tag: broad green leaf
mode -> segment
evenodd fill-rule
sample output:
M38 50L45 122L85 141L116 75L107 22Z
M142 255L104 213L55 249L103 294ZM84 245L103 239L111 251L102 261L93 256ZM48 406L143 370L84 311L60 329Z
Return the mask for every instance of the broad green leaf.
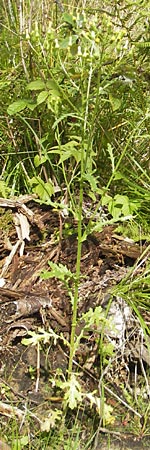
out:
M31 185L33 186L32 189L34 193L36 193L42 202L45 203L49 204L50 199L51 197L54 193L54 187L51 181L50 181L46 183L39 177L33 177L30 181Z
M47 89L57 92L58 96L60 95L60 92L58 84L53 80L48 80L46 83L46 85Z
M84 123L84 118L81 117L77 115L72 113L73 114L68 113L66 114L64 114L59 117L60 118L56 120L53 125L52 128L55 129L59 123L63 121L65 119L69 117L70 119L70 117L78 120L79 121L83 121Z
M40 184L37 185L33 190L39 197L42 201L48 203L49 201L49 200L54 193L54 189L53 185L49 182L48 183Z
M25 446L29 443L29 436L25 435L27 436L22 436L19 440L20 442L22 447L21 448Z
M55 90L51 91L49 91L48 94L48 102L54 104L55 102L59 102L60 100L59 92Z
M38 167L47 161L47 157L45 156L41 156L41 157L38 155L37 154L34 158L34 163L35 167Z
M107 195L103 195L101 201L102 206L108 205L112 200L112 197L106 194Z
M64 49L68 49L66 48L70 47L75 44L78 38L78 36L77 35L74 35L67 37L60 42L60 48Z
M37 107L37 103L31 102L32 101L27 101L27 106L31 111L35 111L33 110Z
M109 202L108 209L109 213L113 216L113 219L117 221L121 215L122 213L121 208L114 205L114 204L113 200L110 204Z
M27 436L21 436L23 437L19 438L19 441L21 445L21 448L25 448L23 447L26 446L29 442L29 436L25 435ZM16 440L16 445L18 442L18 440Z
M63 152L60 157L59 164L64 161L68 160L72 155L72 151L70 150Z
M92 407L94 403L96 405L96 409L98 413L103 419L104 424L113 424L115 420L115 416L112 415L113 410L112 406L106 404L105 400L104 398L104 402L102 402L100 397L94 396L90 393L85 395L87 396L85 397L89 398L91 404L91 408Z
M114 176L114 180L119 180L124 178L123 174L121 172L117 171L118 172L115 172Z
M29 103L25 100L19 100L15 102L14 102L10 105L9 106L7 110L8 114L11 115L15 114L22 111L23 110L27 107L27 103Z
M73 26L74 26L75 22L74 17L71 15L67 13L64 13L62 17L64 21Z
M47 99L48 95L49 95L47 91L44 91L40 92L37 98L37 103L38 105L42 103Z
M13 450L22 450L24 447L25 446L28 444L29 440L30 439L26 436L22 438L13 439Z
M73 140L68 142L60 147L65 150L71 149L70 150L74 148L79 145L79 142L75 141L77 140Z
M63 152L60 158L59 163L60 163L70 158L70 157L74 157L77 163L81 160L81 152L78 150L74 148L73 149L69 151L69 150L65 152Z
M39 79L34 81L33 81L28 84L27 89L28 90L41 90L45 88L45 84L43 80Z
M47 153L55 153L60 155L59 165L62 161L64 161L72 157L74 157L77 163L78 162L81 160L81 153L80 149L75 148L78 146L79 146L79 142L73 140L71 141L70 141L65 144L60 146L60 148L53 150Z
M78 142L74 140L73 141L69 141L69 142L57 148L53 148L52 150L48 151L48 154L59 154L60 156L59 164L63 161L64 161L70 158L70 157L74 157L77 163L78 162L81 160L81 153L80 149L75 148L78 146L79 146L79 142Z
M117 194L114 198L114 203L115 207L119 208L118 207L120 206L121 212L124 216L129 215L131 211L130 212L129 198L127 196L123 195L121 195Z

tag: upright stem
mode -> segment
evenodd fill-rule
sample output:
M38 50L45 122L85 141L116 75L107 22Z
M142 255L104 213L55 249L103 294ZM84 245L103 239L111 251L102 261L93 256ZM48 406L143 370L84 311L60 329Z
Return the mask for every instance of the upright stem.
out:
M84 175L86 170L86 166L87 158L85 154L85 151L87 139L86 133L87 133L88 112L89 110L89 101L90 89L92 77L92 57L94 46L94 41L91 47L91 52L90 54L91 58L91 62L89 71L89 75L87 87L86 99L86 103L84 117L84 122L82 136L81 162L80 183L79 205L78 216L78 237L77 254L76 273L75 286L74 299L73 310L72 323L71 332L70 347L70 351L68 371L68 376L70 377L72 373L73 362L73 358L75 353L75 334L77 321L78 303L78 295L80 279L81 254L82 246L82 217L83 195L83 185ZM82 98L83 109L84 107L84 98ZM82 65L82 58L81 63Z
M71 332L70 347L70 355L69 359L68 374L70 378L72 371L74 353L75 339L75 335L77 319L78 301L78 292L80 280L80 270L81 260L82 240L82 214L83 194L83 181L81 177L80 186L79 206L78 225L78 240L77 253L76 274L75 286L74 299L73 309L72 324Z

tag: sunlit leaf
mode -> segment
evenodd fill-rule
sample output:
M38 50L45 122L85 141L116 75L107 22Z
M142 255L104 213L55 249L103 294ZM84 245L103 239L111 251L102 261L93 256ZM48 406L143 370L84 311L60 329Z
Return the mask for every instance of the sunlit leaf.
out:
M27 89L30 90L41 90L45 88L45 82L44 84L43 80L39 79L34 81L33 81L28 84Z
M64 400L65 402L69 407L72 410L76 408L78 404L82 402L81 386L80 385L78 381L76 376L73 374L72 374L69 381L65 383L66 392L64 396Z
M31 182L33 192L36 193L43 203L47 203L48 204L51 197L54 193L54 188L53 184L50 180L47 182L46 183L38 176L39 177L34 177L30 180L30 184Z
M47 161L47 157L45 156L41 156L41 157L37 154L34 158L34 163L35 167L38 167Z
M73 26L74 26L75 22L73 16L67 13L64 13L62 17L64 21Z
M44 431L49 432L51 428L54 428L57 422L63 419L62 418L63 411L57 409L53 410L51 408L51 411L45 419L41 422L40 427L41 431Z
M37 106L37 103L33 102L28 100L27 103L27 108L28 106L29 110L34 111L34 110Z
M84 175L84 180L88 181L90 185L92 190L94 191L92 192L96 192L97 190L97 181L95 176L89 173Z
M27 107L27 103L29 103L25 100L19 100L14 102L7 108L7 111L10 116L11 115L18 113L25 109Z
M48 95L49 95L47 91L44 91L40 92L40 93L37 98L37 103L38 105L42 103L47 99Z
M123 174L121 172L117 171L118 172L115 172L114 176L114 180L119 180L124 178Z
M70 47L75 44L78 38L78 35L71 35L73 36L69 36L64 39L60 42L60 48L63 49L68 49L66 48Z
M69 279L74 278L74 274L64 265L60 263L58 264L54 263L51 261L48 262L48 263L51 268L51 271L43 271L41 275L41 278L44 279L52 278L54 277L62 281L66 280L64 279Z
M50 90L54 91L58 93L59 96L60 94L59 87L57 83L57 82L54 81L56 80L48 80L46 83L46 87Z

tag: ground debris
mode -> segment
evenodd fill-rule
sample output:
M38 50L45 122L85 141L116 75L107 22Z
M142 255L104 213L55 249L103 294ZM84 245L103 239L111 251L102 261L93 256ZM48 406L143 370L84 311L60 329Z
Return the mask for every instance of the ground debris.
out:
M31 207L32 217L40 218L42 226L38 226L37 220L30 220L30 241L25 239L24 254L20 255L18 250L12 259L5 276L5 285L0 288L0 342L1 362L0 373L5 382L9 381L10 387L15 387L16 395L24 395L32 405L31 394L35 392L35 382L29 375L29 367L36 367L37 361L36 349L34 347L26 348L22 345L22 337L27 336L30 331L37 333L42 326L45 331L51 329L60 336L62 332L66 342L70 339L71 315L71 305L70 298L66 289L61 281L55 278L41 279L40 275L43 270L49 270L48 260L66 265L74 274L76 265L77 235L74 229L71 235L61 234L61 246L58 237L58 232L60 223L58 214L49 208L35 205L30 198L24 198L11 203L3 202L3 206L14 208L22 212L22 206L26 201L31 201ZM115 234L115 226L107 226L100 232L88 236L82 247L81 266L81 281L79 289L79 302L78 323L76 329L77 337L81 333L85 323L80 318L91 309L101 306L104 312L107 310L112 288L128 275L131 268L142 253L141 245L136 244L132 241L124 239ZM105 374L107 381L118 389L119 382L126 382L129 374L127 374L129 362L131 358L135 361L142 360L150 365L147 347L144 343L142 333L139 338L140 326L132 312L121 298L113 297L108 317L120 317L119 331L113 331L116 326L115 322L111 330L105 330L105 341L114 344L116 351L116 355L112 357ZM98 348L98 340L101 330L92 326L83 336L74 363L80 370L83 384L89 385L91 392L98 387L100 371ZM49 373L54 374L60 367L65 377L68 363L68 349L59 342L55 346L51 341L46 348L47 354L41 348L41 363L39 389L39 395L46 400L47 394L44 381L49 377ZM0 243L0 265L2 269L10 250L6 245L6 237L3 231ZM14 246L17 238L15 227L8 237L10 244ZM56 398L52 391L48 398ZM125 310L128 314L125 318Z

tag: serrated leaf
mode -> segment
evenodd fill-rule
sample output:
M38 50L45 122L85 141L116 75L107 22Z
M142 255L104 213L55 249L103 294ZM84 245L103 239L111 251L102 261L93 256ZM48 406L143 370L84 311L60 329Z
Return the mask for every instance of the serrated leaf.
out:
M94 225L93 230L93 232L101 232L104 226L104 224L103 220L100 220L96 222L96 225Z
M45 88L45 82L44 84L43 80L39 79L34 81L33 81L28 84L27 89L28 90L41 90Z
M37 98L37 103L38 105L42 103L47 99L48 95L49 95L47 91L44 91L40 92L40 93Z
M66 387L66 392L64 396L64 400L69 407L72 410L76 408L78 404L82 402L82 400L81 387L74 374L72 374L70 379L69 381L65 383Z
M54 263L50 261L48 263L51 268L51 272L47 271L42 272L41 277L43 279L53 278L54 277L62 281L63 281L66 279L70 279L74 277L74 274L64 265L60 263L58 264Z
M27 107L27 101L25 100L19 100L15 102L14 102L10 105L9 106L7 109L7 113L10 115L12 115L22 111L23 110Z
M96 192L97 190L97 181L95 176L89 173L84 175L84 179L88 181L90 185L92 190L94 191L92 192Z
M62 420L62 416L63 412L56 409L55 411L51 410L51 411L48 415L48 417L47 417L41 422L40 427L41 431L44 431L49 432L50 430L50 428L54 428L56 424L56 422Z

